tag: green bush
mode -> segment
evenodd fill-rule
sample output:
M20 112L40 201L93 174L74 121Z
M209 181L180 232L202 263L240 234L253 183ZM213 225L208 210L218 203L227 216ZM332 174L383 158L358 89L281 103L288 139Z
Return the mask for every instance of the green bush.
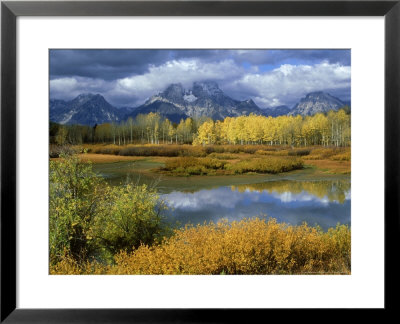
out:
M165 234L165 227L163 221L162 213L166 206L159 198L156 191L144 185L139 186L137 185L128 184L126 185L108 187L105 192L105 204L109 207L103 213L101 217L97 217L95 221L95 231L101 243L114 255L121 250L131 251L143 244L150 245Z
M53 263L58 262L65 253L66 249L76 260L84 260L97 249L93 239L93 224L94 218L102 208L102 203L101 199L102 195L102 180L94 174L90 163L81 163L77 156L71 155L61 154L59 161L50 161L49 212L49 228L50 262Z
M123 249L129 251L143 243L149 245L156 241L158 237L166 234L167 228L164 223L162 213L165 208L164 204L159 198L154 189L150 189L145 185L134 185L128 184L115 187L111 187L93 172L91 163L82 163L78 157L69 155L62 155L60 160L50 162L50 184L49 231L50 265L58 262L67 254L79 263L85 262L93 258L100 259L107 262L107 257Z

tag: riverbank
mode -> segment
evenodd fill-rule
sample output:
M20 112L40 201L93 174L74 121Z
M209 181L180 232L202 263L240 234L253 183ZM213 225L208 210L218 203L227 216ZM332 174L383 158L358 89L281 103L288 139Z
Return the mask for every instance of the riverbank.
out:
M351 232L348 226L341 225L324 232L317 228L305 225L294 226L278 223L273 218L268 221L256 218L251 218L235 222L227 222L211 223L199 226L191 226L177 230L171 237L165 238L163 242L152 246L142 245L130 253L122 251L114 256L115 264L106 266L95 262L80 264L67 256L57 264L50 267L50 274L102 274L121 275L144 274L195 274L199 275L258 274L351 274Z
M350 148L324 147L293 148L282 146L250 145L215 145L205 146L179 145L127 145L123 146L111 145L87 145L81 146L71 146L69 150L77 152L82 161L90 161L95 164L136 161L157 165L153 170L147 168L145 172L159 173L172 176L203 176L234 175L250 173L281 173L299 169L314 168L316 173L325 174L351 174L351 157ZM83 150L88 153L82 154Z

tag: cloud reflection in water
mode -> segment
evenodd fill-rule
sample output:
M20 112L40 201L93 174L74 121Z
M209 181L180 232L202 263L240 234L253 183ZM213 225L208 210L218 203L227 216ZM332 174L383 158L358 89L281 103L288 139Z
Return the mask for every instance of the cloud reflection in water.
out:
M232 187L222 187L190 193L175 191L161 196L171 208L169 212L169 219L177 221L182 225L187 223L200 224L210 221L216 222L224 217L230 220L239 220L245 217L261 216L274 217L280 222L284 222L296 225L306 222L310 225L318 224L324 229L336 226L337 223L350 224L351 195L350 182L334 181L304 181L299 186L299 181L282 181L278 182Z

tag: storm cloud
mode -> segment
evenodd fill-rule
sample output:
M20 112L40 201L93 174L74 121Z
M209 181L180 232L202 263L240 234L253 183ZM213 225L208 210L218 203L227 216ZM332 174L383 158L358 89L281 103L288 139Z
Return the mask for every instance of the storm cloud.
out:
M70 100L81 93L100 93L114 106L139 106L150 96L164 90L170 83L182 83L184 87L190 88L194 81L212 80L217 82L225 93L236 99L242 100L251 98L262 108L284 105L292 106L303 96L309 92L323 90L344 100L350 100L350 84L351 78L350 59L350 50L148 50L81 50L70 49L66 50L50 50L50 98Z

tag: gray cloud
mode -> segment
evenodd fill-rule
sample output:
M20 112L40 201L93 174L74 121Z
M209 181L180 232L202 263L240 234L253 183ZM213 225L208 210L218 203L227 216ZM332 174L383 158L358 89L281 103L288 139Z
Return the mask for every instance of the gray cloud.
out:
M135 106L142 104L147 98L163 90L171 83L181 83L189 89L194 81L214 80L218 82L221 88L232 97L241 100L251 98L261 107L269 107L284 104L291 106L308 92L323 90L344 100L350 100L350 50L345 50L51 50L50 55L50 97L69 100L81 93L92 92L101 94L111 103L118 106L126 105Z
M256 103L262 107L270 107L285 104L290 106L297 102L299 98L310 92L322 90L340 94L342 99L347 100L350 93L351 70L349 66L343 66L337 63L333 64L326 62L313 65L297 65L285 64L271 71L260 73L251 73L243 75L240 79L232 81L226 85L226 91L232 93L250 94Z

